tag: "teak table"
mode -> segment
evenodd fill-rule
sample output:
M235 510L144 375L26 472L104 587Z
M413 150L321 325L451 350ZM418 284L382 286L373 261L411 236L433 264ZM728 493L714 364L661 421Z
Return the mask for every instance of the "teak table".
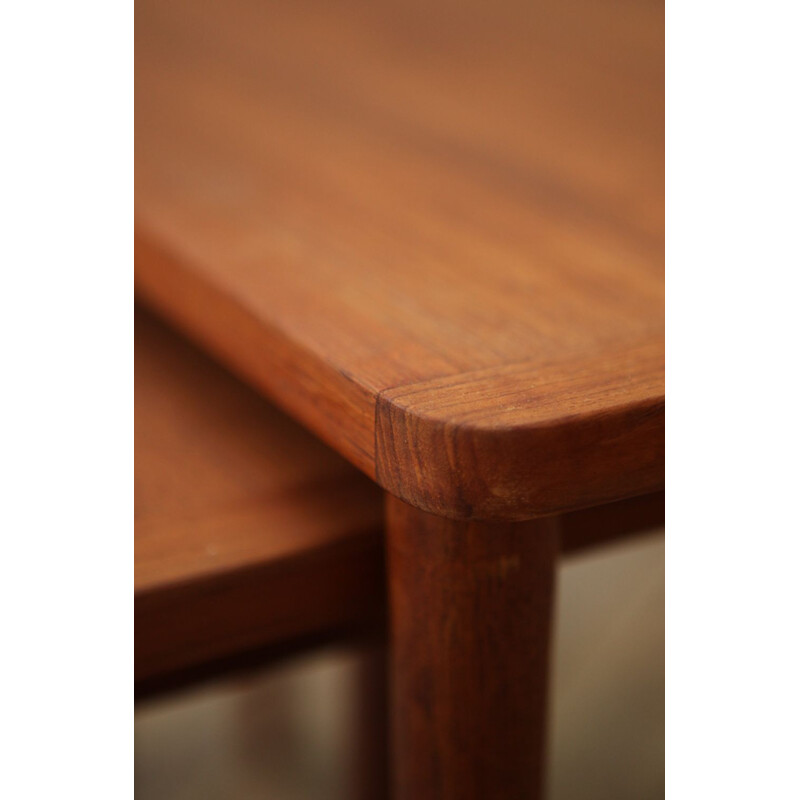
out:
M524 3L229 2L217 5L140 0L137 4L136 283L139 295L385 489L392 667L392 771L396 798L536 797L540 791L548 647L560 515L663 489L664 381L663 312L663 9L657 4L616 5L576 0L539 7Z

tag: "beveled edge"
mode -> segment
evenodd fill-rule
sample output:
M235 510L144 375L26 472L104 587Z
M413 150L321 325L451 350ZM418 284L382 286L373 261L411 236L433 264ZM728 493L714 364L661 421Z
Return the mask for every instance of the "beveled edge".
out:
M663 336L549 367L532 362L439 378L375 393L260 321L239 302L183 263L137 224L135 233L137 294L389 492L413 506L450 518L517 521L575 510L661 490L664 484L664 417ZM477 410L452 412L462 398L483 397Z
M616 370L614 359L599 360L597 370L583 368L570 375L570 364L549 370L538 365L514 365L490 371L396 389L380 394L376 404L376 480L384 489L413 506L446 517L465 520L517 521L582 509L664 489L664 438L665 398L657 342L650 349L650 356L627 370ZM617 363L625 363L629 352Z

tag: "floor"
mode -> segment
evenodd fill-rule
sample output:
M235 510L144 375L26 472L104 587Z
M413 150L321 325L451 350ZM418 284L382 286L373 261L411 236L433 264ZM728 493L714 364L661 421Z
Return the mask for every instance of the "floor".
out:
M549 790L549 800L646 800L664 797L664 539L659 531L642 537L603 548L565 561L559 571ZM275 800L344 800L353 794L347 765L353 762L353 721L349 715L357 670L357 656L344 650L331 650L282 665L264 674L198 690L141 706L136 712L135 743L136 798L142 800L247 800L254 797Z

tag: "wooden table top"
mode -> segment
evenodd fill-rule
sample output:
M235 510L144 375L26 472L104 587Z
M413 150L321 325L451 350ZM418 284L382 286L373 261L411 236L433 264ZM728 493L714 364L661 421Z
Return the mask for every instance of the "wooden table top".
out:
M624 4L576 0L561 3L319 2L274 3L246 0L215 4L145 0L137 3L136 180L137 292L388 490L423 509L455 518L520 519L578 508L657 490L663 485L664 368L663 329L663 7L657 3Z
M135 574L136 680L149 682L256 649L280 649L298 642L361 629L379 629L383 624L384 575L382 538L383 492L338 455L148 313L137 312L135 347Z

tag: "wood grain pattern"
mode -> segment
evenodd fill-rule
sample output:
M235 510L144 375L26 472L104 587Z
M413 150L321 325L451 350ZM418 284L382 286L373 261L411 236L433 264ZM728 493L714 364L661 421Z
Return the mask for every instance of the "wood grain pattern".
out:
M391 615L390 634L393 657L392 684L392 768L396 800L514 798L538 798L542 792L546 718L547 677L559 522L553 518L521 523L486 523L449 520L420 511L390 496L387 509L387 533Z
M314 357L309 351L249 312L246 307L231 300L169 252L152 244L140 231L135 234L135 249L137 294L169 318L233 371L279 404L368 475L374 478L374 411L370 395L347 376L329 364Z
M639 347L622 349L600 361L588 359L544 365L525 363L407 386L380 395L377 412L377 479L385 488L418 508L445 516L468 519L522 519L584 507L654 490L663 482L664 441L663 344L648 343Z
M364 626L381 627L385 608L382 545L382 492L350 465L144 311L136 314L135 378L136 384L135 586L136 680L140 682L251 650Z
M516 519L561 511L660 489L663 386L663 10L658 4L568 3L322 2L275 3L240 0L219 4L145 0L137 6L137 287L140 293L389 491L431 510L454 517ZM454 395L469 396L471 405L450 412Z

